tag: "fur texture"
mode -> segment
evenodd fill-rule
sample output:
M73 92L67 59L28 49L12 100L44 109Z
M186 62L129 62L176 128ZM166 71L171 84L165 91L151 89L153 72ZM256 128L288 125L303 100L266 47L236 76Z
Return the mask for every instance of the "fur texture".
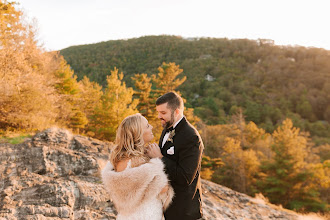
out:
M167 193L160 193L163 188L168 184L168 179L164 171L164 164L159 158L153 158L149 162L136 167L126 169L120 172L116 172L112 164L109 161L101 173L103 182L106 189L109 193L111 198L115 205L118 212L124 215L128 215L137 211L141 205L157 197L162 202L164 210L168 207L171 202L174 195L173 189L169 186Z

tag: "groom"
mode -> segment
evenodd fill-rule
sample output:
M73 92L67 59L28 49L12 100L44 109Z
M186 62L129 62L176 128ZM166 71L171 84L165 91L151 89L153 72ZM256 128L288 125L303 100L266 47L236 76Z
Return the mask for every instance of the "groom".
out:
M182 98L176 92L169 92L158 98L156 102L156 109L158 113L158 117L161 121L162 125L164 128L159 142L159 146L151 145L148 152L150 157L160 157L165 165L165 169L175 193L175 196L171 205L164 213L166 220L195 220L202 217L201 196L202 192L201 190L200 173L202 152L204 147L202 140L198 132L187 120L183 114L184 107Z

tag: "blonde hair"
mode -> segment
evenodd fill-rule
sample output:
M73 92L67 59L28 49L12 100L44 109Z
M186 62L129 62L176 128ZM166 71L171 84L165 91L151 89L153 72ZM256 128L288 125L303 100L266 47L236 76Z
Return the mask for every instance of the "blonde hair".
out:
M148 162L149 160L145 153L145 149L143 137L143 131L142 124L143 116L139 113L132 115L125 118L118 127L116 135L115 146L112 150L110 156L110 161L115 168L119 161L126 159L138 158L139 163L144 162ZM134 160L132 164L134 166L136 160Z

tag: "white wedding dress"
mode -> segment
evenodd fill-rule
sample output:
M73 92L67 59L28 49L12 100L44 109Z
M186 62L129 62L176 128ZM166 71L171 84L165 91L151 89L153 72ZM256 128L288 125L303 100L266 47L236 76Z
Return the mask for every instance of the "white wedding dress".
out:
M128 215L124 215L120 213L118 213L117 218L117 220L160 220L164 219L163 214L163 208L162 203L160 199L156 197L153 198L147 201L145 201L139 206L135 212L131 213ZM131 161L130 159L125 170L131 168Z

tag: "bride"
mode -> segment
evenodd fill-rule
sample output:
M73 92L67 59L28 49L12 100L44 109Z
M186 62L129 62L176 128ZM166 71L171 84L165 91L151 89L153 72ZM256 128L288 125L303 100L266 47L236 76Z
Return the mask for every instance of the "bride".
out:
M110 161L102 171L102 179L105 187L109 193L112 200L115 205L118 212L117 220L161 220L163 217L163 212L168 206L172 200L174 194L172 188L169 184L166 174L164 172L164 166L161 160L157 158L151 159L147 156L146 151L147 146L153 138L152 127L144 116L138 113L133 115L126 117L122 122L118 128L116 136L115 147L111 152L110 157Z

